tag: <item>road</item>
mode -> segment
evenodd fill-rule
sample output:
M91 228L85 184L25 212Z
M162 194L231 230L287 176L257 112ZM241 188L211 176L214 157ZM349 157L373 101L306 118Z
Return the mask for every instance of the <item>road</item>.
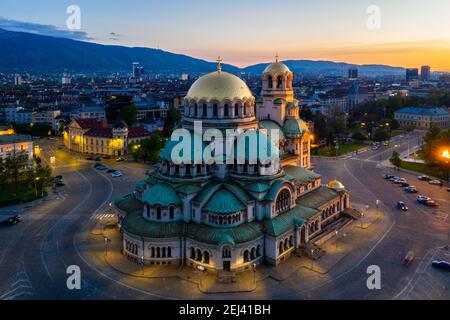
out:
M178 279L144 279L127 276L103 265L101 261L88 260L81 247L84 233L88 232L97 218L114 198L129 193L133 188L135 182L145 176L146 166L129 162L117 164L113 160L107 161L111 167L121 170L125 177L114 179L105 173L93 170L93 163L58 149L59 141L39 141L43 159L47 162L52 155L56 157L55 172L64 176L65 186L49 200L22 210L24 221L15 227L0 227L0 299L232 299L450 299L450 280L448 276L431 269L430 264L432 260L441 257L438 248L447 244L447 236L450 226L448 207L449 202L446 190L417 180L414 176L402 173L395 173L414 182L422 194L429 195L442 204L438 211L415 204L415 196L405 194L401 188L382 179L382 174L391 170L380 167L380 161L389 158L394 148L402 152L419 141L419 136L399 138L389 149L372 150L350 159L314 159L316 170L322 174L325 182L336 177L344 183L351 192L352 202L374 206L377 199L381 201L379 208L388 214L387 226L378 239L354 253L354 259L334 269L326 277L302 271L281 283L270 280L263 283L253 293L211 295L202 295L194 284ZM379 266L382 273L382 289L371 291L366 288L367 268L370 264ZM68 291L66 268L70 265L78 265L82 272L82 290ZM401 258L412 249L418 258L410 268L400 267ZM400 200L407 202L410 208L409 212L401 213L394 206Z

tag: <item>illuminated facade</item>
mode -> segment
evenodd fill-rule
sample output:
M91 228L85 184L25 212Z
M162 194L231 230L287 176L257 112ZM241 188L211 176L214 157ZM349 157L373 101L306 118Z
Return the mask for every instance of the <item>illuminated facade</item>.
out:
M233 75L221 71L219 59L218 71L203 76L193 84L184 100L184 114L181 127L192 134L195 121L202 121L203 130L214 128L223 131L231 129L257 130L262 128L279 130L281 157L268 164L247 162L230 164L220 163L211 164L204 161L198 164L175 164L171 156L176 144L169 140L160 155L161 161L157 171L146 179L137 183L133 193L116 201L123 238L123 252L125 256L137 262L150 265L179 264L223 271L238 271L251 270L254 266L264 262L277 266L291 256L305 251L308 246L324 240L341 225L351 221L349 193L341 183L335 180L324 186L320 175L310 170L310 145L312 137L307 126L300 118L300 109L292 91L292 74L287 67L277 61L267 68L263 76L263 103L257 103L245 82ZM264 169L268 166L275 168L268 176Z
M9 134L0 135L0 158L4 159L22 152L26 154L31 161L33 157L33 142L32 137L28 136Z
M74 119L67 127L64 133L64 141L66 148L72 151L80 153L96 155L117 156L121 156L126 155L127 151L128 145L132 143L137 143L149 137L150 133L142 127L128 127L123 121L115 123L113 126L108 126L105 120L99 121L95 119Z

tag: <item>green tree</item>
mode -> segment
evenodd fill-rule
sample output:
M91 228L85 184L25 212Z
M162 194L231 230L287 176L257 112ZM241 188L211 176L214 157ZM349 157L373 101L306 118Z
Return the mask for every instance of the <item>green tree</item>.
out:
M120 116L123 121L125 121L128 126L132 126L137 120L138 108L133 105L127 105L129 106L124 106L120 108Z
M390 138L390 133L385 130L379 129L374 133L373 138L373 140L378 142L385 141L389 140Z
M317 137L318 141L320 141L327 138L329 134L329 129L328 131L327 123L325 118L322 114L318 113L316 113L314 119L314 132Z
M163 139L160 132L154 132L148 138L143 140L138 143L133 143L128 146L128 154L131 154L135 160L142 160L145 162L150 161L151 163L155 163L159 161L159 155L164 145L163 143Z
M171 135L176 125L180 123L182 117L181 112L180 110L174 107L171 107L168 111L168 113L164 123L163 133L163 137L168 139Z
M398 168L399 167L401 166L401 161L399 153L396 151L394 151L390 159L390 161L394 166Z
M20 174L26 167L29 163L28 155L24 152L20 152L18 153L14 152L10 157L6 158L5 164L7 176L11 177L14 183L15 188L17 188Z

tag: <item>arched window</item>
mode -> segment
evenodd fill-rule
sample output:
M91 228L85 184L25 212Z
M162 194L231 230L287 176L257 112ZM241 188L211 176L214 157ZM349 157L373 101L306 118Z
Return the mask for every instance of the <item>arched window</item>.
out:
M157 219L160 220L161 220L162 216L161 215L161 207L158 206L156 209L157 215Z
M248 262L250 261L249 252L248 250L245 250L243 256L244 263Z
M167 255L170 259L172 256L171 247L168 247L167 250Z
M203 117L207 117L207 105L205 104L203 104L203 112L202 113Z
M217 104L214 104L213 107L213 116L216 117L218 116L218 108Z
M225 247L224 246L223 251L222 257L225 258L231 258L231 249L229 247Z
M252 261L256 259L256 249L254 248L252 248L251 253L251 259Z
M164 246L162 249L162 258L165 258L166 256L166 249Z
M224 106L224 117L229 117L229 106L230 105L226 104Z
M194 107L194 114L196 118L198 115L198 107L197 102Z
M157 247L157 251L156 249L157 253L156 257L157 255L157 258L159 258L161 257L161 254L160 247Z
M194 260L195 258L195 251L194 247L191 247L191 250L190 259Z
M202 253L200 249L197 249L197 258L196 260L200 262L202 262Z
M174 207L170 207L169 210L170 219L174 219Z
M238 117L239 115L239 105L236 103L234 107L234 113L235 117Z
M210 263L210 257L209 252L205 251L204 250L203 257L203 263L208 264Z
M258 245L256 251L257 258L258 257L262 256L261 255L261 251L260 253L261 249L260 245Z
M278 195L276 202L276 209L277 213L285 212L286 211L290 209L291 201L291 196L289 190L285 189Z
M153 247L151 247L151 257L154 258L155 256L155 248Z
M284 245L283 241L280 241L279 246L279 254L282 254L284 251Z
M146 208L147 219L148 218L150 217L150 207L147 203Z
M277 79L277 89L281 89L282 88L283 80L282 76L278 76Z
M247 109L248 105L246 102L243 106L243 116L246 116L247 114Z
M273 80L272 76L269 76L268 79L268 88L271 89L273 88Z

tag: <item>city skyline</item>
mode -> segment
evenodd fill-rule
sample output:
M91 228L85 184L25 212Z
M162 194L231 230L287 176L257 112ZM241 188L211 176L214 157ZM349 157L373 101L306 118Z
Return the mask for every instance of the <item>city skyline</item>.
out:
M211 61L221 54L226 63L241 67L273 60L277 51L282 60L296 59L327 60L357 64L384 64L395 66L418 68L422 65L430 65L433 71L450 71L450 63L447 58L450 53L450 37L447 31L450 26L450 19L446 19L450 8L450 3L443 0L432 0L425 4L418 1L410 1L406 7L402 1L354 1L350 0L337 4L327 0L320 3L308 3L304 1L262 2L248 1L241 3L234 1L206 4L200 1L160 3L155 1L144 1L138 0L111 4L104 1L93 3L83 0L72 3L68 1L42 1L38 4L30 1L16 1L4 0L0 5L0 28L73 38L103 44L160 48L166 51L181 53ZM74 4L81 8L81 30L72 33L65 25L68 16L65 9ZM372 4L380 8L380 28L371 29L366 25L373 15L367 11Z

